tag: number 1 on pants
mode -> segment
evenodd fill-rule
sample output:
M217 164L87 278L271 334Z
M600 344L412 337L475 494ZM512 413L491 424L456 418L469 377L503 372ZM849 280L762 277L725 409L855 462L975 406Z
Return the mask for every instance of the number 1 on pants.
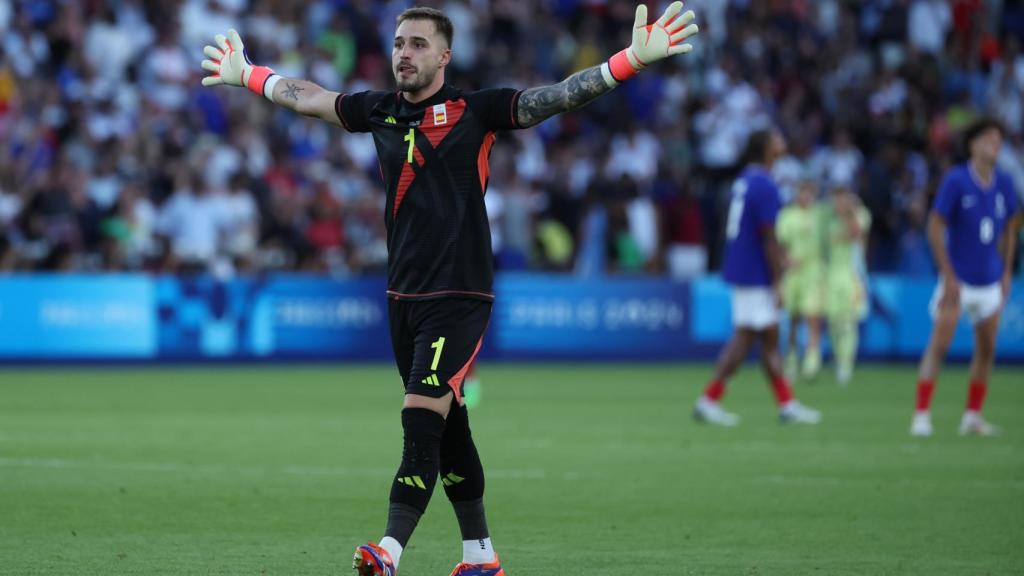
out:
M431 344L431 348L435 349L433 360L431 366L431 371L436 371L440 360L441 353L445 343L445 337L440 337Z

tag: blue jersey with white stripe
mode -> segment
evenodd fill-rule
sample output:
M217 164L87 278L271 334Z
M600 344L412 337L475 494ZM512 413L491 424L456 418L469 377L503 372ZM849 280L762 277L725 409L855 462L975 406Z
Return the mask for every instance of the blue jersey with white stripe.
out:
M772 276L762 235L766 229L774 229L776 219L781 207L780 192L770 173L762 167L752 166L747 168L733 185L727 222L725 255L723 269L723 278L731 284L742 286L771 286Z
M999 252L998 244L1006 226L1018 209L1017 199L1012 181L1009 175L997 169L990 185L984 188L966 163L952 168L943 179L932 209L944 219L947 225L946 248L957 278L967 284L977 286L989 285L1000 281L1004 271L1004 260Z

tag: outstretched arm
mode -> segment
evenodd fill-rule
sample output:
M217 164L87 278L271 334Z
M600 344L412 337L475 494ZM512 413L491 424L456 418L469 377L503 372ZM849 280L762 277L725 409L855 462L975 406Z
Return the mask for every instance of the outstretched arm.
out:
M227 37L218 34L215 38L218 47L206 46L203 51L209 59L202 61L202 67L212 74L202 79L203 86L214 86L223 84L246 87L256 93L264 96L273 102L304 115L341 125L341 122L335 110L335 102L339 93L327 90L312 82L282 77L276 74L269 67L252 65L245 53L244 46L238 32L231 28Z
M691 23L695 16L692 10L679 15L684 3L677 1L672 3L654 24L647 25L647 7L642 3L637 6L631 46L619 52L603 64L577 72L557 84L527 89L521 94L518 102L517 123L522 127L533 126L554 115L579 108L615 87L652 63L671 55L686 53L692 50L692 46L684 42L698 32L698 26Z
M325 89L313 82L302 80L282 77L272 89L271 98L273 102L300 114L340 125L341 122L335 110L335 102L340 93Z
M579 108L612 89L602 76L601 66L595 66L573 74L561 82L552 85L530 88L522 92L518 100L517 123L523 128L533 126L554 115Z

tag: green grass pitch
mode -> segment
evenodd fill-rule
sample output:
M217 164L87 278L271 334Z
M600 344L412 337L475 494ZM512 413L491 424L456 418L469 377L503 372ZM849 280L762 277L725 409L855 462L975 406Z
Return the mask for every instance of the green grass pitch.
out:
M825 412L824 424L815 428L780 427L767 385L751 365L733 382L725 403L745 418L738 429L707 428L690 420L690 406L711 370L707 365L483 365L484 401L470 416L488 475L487 502L492 536L508 575L999 575L1024 573L1024 369L998 368L990 392L987 415L1005 430L1000 438L961 438L955 433L966 390L964 367L947 368L938 386L934 410L936 437L922 441L908 437L915 374L911 366L864 366L850 389L838 389L827 376L814 385L797 385L800 398ZM389 487L400 456L400 387L395 369L383 366L118 369L0 370L0 575L347 575L354 546L382 535ZM403 558L402 574L446 576L462 554L453 512L440 488Z

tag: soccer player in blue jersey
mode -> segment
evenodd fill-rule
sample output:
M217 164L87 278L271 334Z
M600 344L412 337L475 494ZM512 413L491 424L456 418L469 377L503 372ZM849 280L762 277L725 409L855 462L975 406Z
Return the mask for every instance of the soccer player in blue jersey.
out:
M997 168L996 163L1002 144L1003 132L999 123L991 119L981 119L967 129L964 140L970 160L952 168L946 175L936 196L928 224L928 238L941 278L931 301L930 310L934 322L930 340L920 362L916 410L910 427L913 436L930 436L933 432L929 408L938 372L955 332L962 311L974 327L974 349L970 368L967 404L959 428L960 434L995 435L999 429L982 419L981 412L994 359L996 339L1001 310L1010 290L1011 272L1016 242L1016 223L1018 204L1011 177Z
M696 420L727 426L739 424L739 417L723 409L719 402L725 391L726 380L740 367L754 343L760 344L762 367L771 384L780 409L780 420L785 423L815 424L820 421L820 412L801 405L794 397L790 385L783 373L779 342L781 253L775 234L776 219L781 207L779 190L770 173L771 166L785 151L785 142L781 134L773 130L754 132L749 138L746 154L747 165L732 189L726 229L726 249L722 276L732 287L732 313L734 333L718 360L713 378L696 404L693 414Z

